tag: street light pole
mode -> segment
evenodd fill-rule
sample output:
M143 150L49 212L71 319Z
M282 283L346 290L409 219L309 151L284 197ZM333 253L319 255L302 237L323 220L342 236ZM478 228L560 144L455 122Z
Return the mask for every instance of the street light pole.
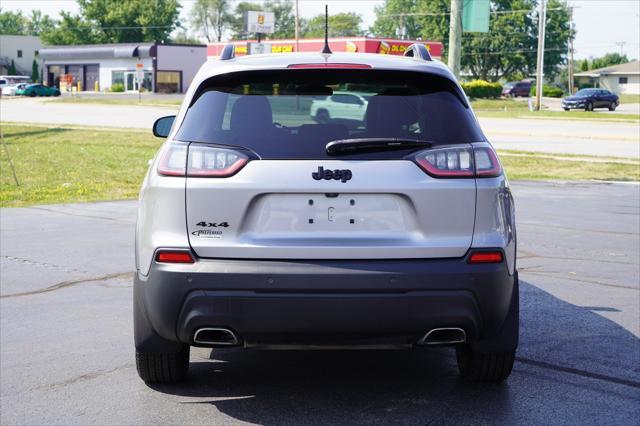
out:
M295 0L295 51L299 53L299 1Z
M539 23L538 33L537 68L536 73L536 91L535 110L538 111L541 109L541 100L543 88L543 71L544 63L545 29L545 22L546 18L545 13L545 0L540 0L540 6L538 16L538 25Z
M569 7L569 34L568 45L569 49L568 56L568 90L570 95L573 94L574 81L573 48L573 38L574 34L573 31L573 7Z
M462 13L463 5L462 0L451 0L450 26L449 41L448 65L455 77L459 79L460 73L461 42L462 40Z

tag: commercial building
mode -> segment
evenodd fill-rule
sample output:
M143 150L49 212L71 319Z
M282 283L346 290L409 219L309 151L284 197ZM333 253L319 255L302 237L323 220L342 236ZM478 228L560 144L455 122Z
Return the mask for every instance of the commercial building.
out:
M42 47L42 44L39 38L34 36L10 35L0 35L0 74L3 75L9 74L9 70L12 60L16 68L16 75L22 75L31 76L32 72L32 66L34 59L36 59Z
M600 87L611 91L617 94L640 94L640 61L636 60L631 62L587 71L574 74L577 84L581 86Z
M84 45L70 46L53 46L40 49L40 57L42 61L43 79L46 85L61 87L61 90L73 87L83 91L115 91L136 91L141 90L166 93L184 93L200 67L206 60L206 45L144 43ZM142 77L140 82L136 76Z
M403 40L383 38L355 37L346 37L344 38L329 38L329 46L333 52L354 52L373 53L397 55L403 55L406 48L415 43L421 43L425 45L433 58L440 59L442 55L443 47L441 42L418 40ZM279 40L265 40L262 42L266 48L265 53L290 53L296 51L296 41L293 39L281 39ZM320 52L324 44L324 39L300 39L298 42L300 52ZM242 41L231 41L236 47L236 55L242 55L247 54L250 45L256 43L256 40L244 40ZM207 50L207 57L213 57L220 56L223 48L227 43L209 43Z

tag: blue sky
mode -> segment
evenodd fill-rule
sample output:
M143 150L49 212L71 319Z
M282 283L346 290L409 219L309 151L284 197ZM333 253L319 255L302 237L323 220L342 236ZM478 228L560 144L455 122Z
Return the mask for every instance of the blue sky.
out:
M569 4L574 7L574 17L577 33L575 43L576 59L602 55L609 52L620 52L621 48L630 58L640 59L640 0L569 0ZM324 5L328 4L331 13L350 12L356 12L361 14L366 28L375 21L374 6L384 3L379 0L300 0L300 13L302 17L308 17L323 13ZM2 0L2 10L21 10L27 13L34 9L40 9L45 13L56 17L60 10L77 12L78 8L75 0ZM183 7L182 11L183 21L187 18L194 0L181 0Z

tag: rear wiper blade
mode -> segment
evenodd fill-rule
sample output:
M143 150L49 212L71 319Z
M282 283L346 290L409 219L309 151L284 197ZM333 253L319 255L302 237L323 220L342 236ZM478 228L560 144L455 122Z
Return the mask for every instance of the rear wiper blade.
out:
M332 155L348 154L358 152L370 152L383 151L412 148L427 148L431 146L432 142L426 140L405 138L355 138L353 139L342 139L329 142L326 146L326 150L327 154Z

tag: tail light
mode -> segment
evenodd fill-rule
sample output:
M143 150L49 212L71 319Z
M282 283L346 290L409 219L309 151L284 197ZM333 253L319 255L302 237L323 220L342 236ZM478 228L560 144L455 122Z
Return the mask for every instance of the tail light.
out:
M468 259L468 263L472 264L487 263L501 263L503 260L503 255L501 251L483 251L481 252L474 252L470 255Z
M228 177L233 175L239 171L249 160L248 156L241 152L231 149L205 145L193 144L190 145L178 143L172 143L167 145L161 156L158 167L158 173L162 175L171 176L210 177Z
M195 260L191 253L187 251L181 251L163 250L157 252L156 257L156 262L165 263L186 263L190 264L195 262Z
M489 146L480 146L466 147L451 147L427 150L419 152L415 157L417 164L428 174L437 178L461 178L484 177L492 177L499 176L502 170L498 159L493 149Z
M158 164L157 170L160 175L171 176L185 176L185 170L188 144L184 143L172 143L166 144L160 155L160 160Z

